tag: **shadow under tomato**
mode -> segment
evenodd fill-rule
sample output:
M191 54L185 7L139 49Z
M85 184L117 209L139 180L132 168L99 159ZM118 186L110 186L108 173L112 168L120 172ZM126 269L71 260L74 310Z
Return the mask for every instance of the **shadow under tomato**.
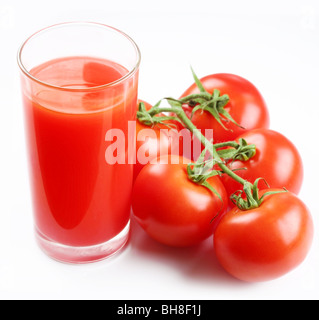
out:
M227 284L233 287L234 285L243 286L245 283L236 279L227 273L220 265L215 255L213 247L213 239L211 237L200 244L195 246L184 248L176 248L163 245L150 238L146 233L139 225L136 220L132 216L131 225L131 229L130 244L131 250L136 251L141 255L147 259L150 259L168 267L172 268L182 276L190 280L191 281L214 285L219 284Z

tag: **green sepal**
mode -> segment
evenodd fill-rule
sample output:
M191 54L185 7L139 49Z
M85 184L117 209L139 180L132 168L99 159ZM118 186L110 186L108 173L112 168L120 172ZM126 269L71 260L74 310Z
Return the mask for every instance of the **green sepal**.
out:
M269 188L269 186L267 182L264 178L259 178L255 180L254 184L250 184L247 180L243 187L243 190L239 190L234 193L231 197L231 201L241 210L243 211L250 210L254 208L260 207L267 196L275 194L288 192L287 189L283 188L283 190L274 191L270 191L263 194L263 196L259 197L259 192L258 185L261 180L265 182L268 188ZM246 198L245 200L242 196L245 192Z
M238 143L237 143L233 141L222 143L216 144L215 146L217 150L219 156L227 162L231 160L233 161L238 160L243 161L247 161L256 155L256 146L253 144L248 144L246 140L242 138L240 138ZM230 147L232 148L220 149L225 147Z
M140 102L137 113L137 120L141 123L152 128L159 124L167 127L171 129L177 129L177 126L175 124L167 122L168 121L175 121L180 123L184 125L182 121L176 116L163 116L157 115L161 112L160 107L162 100L161 100L157 103L148 111L146 109L144 102Z
M203 93L207 92L203 85L197 76L192 67L191 68L192 74L195 82L200 91L201 92Z
M229 96L226 94L220 97L220 91L216 88L211 95L207 91L202 83L192 68L191 69L193 78L200 92L195 99L196 94L185 97L181 99L184 103L188 103L191 107L195 107L195 110L193 110L192 115L197 111L201 109L209 112L224 129L228 131L232 131L224 126L223 121L227 120L239 127L245 129L241 125L237 123L229 113L224 108L230 100ZM207 95L211 96L208 99Z

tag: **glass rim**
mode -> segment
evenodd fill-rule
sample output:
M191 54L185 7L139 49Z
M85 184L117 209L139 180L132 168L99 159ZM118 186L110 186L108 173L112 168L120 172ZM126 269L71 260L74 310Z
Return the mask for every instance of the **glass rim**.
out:
M76 92L88 92L98 90L102 90L107 88L112 87L123 82L137 72L139 68L141 60L141 53L139 48L135 41L128 35L122 31L118 29L108 25L96 22L84 22L78 21L76 22L64 22L52 25L44 28L34 33L25 40L20 47L18 51L17 58L18 64L20 69L27 77L36 82L42 85L53 89L65 91ZM112 82L97 86L93 86L89 88L67 88L51 84L47 82L41 80L31 74L27 69L22 61L23 50L28 43L35 37L41 33L58 27L68 26L71 25L89 25L98 27L102 27L113 31L125 37L133 46L137 54L137 60L133 68L126 74L122 77Z

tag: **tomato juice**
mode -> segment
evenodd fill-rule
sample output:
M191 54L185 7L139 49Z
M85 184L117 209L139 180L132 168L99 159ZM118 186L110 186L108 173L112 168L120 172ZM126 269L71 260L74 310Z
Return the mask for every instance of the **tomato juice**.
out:
M98 58L75 56L51 60L34 68L30 72L31 77L22 79L23 100L25 113L27 138L31 171L30 175L32 189L36 231L45 239L68 246L85 247L105 243L120 233L129 223L133 168L132 162L128 161L123 164L108 164L105 158L105 151L111 142L105 141L105 134L111 128L121 129L127 137L128 121L135 121L137 98L137 74L122 81L129 71L115 62ZM135 143L126 139L125 151L130 143Z

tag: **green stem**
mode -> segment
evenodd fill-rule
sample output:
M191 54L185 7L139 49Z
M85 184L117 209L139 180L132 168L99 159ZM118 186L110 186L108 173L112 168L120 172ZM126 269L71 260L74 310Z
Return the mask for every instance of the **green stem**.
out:
M218 165L222 172L226 174L234 180L243 185L243 190L239 191L239 196L235 193L231 196L231 200L242 210L247 210L258 207L261 205L265 195L281 192L286 192L286 190L282 191L271 191L265 194L263 197L259 198L258 193L258 183L262 178L257 179L254 184L253 184L239 176L226 165L217 151L218 148L232 147L239 150L236 156L241 156L245 159L248 159L255 154L255 145L248 145L244 139L239 139L239 143L233 141L224 143L214 144L206 138L187 116L181 104L176 99L166 98L172 106L168 107L159 107L159 103L147 112L141 105L138 113L138 117L142 122L142 117L147 122L155 123L154 118L158 114L164 112L175 113L176 117L167 117L171 119L174 118L183 124L186 128L190 130L193 134L202 144L205 148L198 163L193 164L194 169L188 166L188 175L191 180L206 187L216 194L220 197L220 195L208 184L207 179L212 176L216 175L217 170L212 170L210 174L197 174L196 170L201 170L202 172L209 169L213 169L214 164ZM213 160L211 164L207 162L202 164L206 150L211 154ZM243 191L246 195L246 201L242 197ZM225 149L220 150L221 154L225 155ZM159 117L163 120L164 117Z
M170 108L170 112L176 113L176 114L179 118L184 124L201 142L207 149L210 153L211 155L216 161L218 165L223 171L225 173L235 180L243 185L247 185L247 181L242 178L236 174L224 164L217 151L216 152L216 148L213 143L206 138L197 128L187 116L182 108ZM250 184L252 188L252 186L254 185Z
M217 151L216 150L216 146L207 139L197 128L187 116L184 111L182 107L154 107L148 112L151 117L155 116L160 113L164 112L175 113L177 116L185 126L187 128L194 134L207 149L211 155L216 161L221 170L228 175L233 179L243 185L247 185L247 181L242 178L236 174L224 164ZM230 142L231 146L234 146L235 142ZM219 144L219 147L227 146L225 145ZM252 186L253 185L249 183Z
M214 144L215 148L217 149L227 147L231 147L236 148L238 147L238 143L234 141L230 141L228 142L218 143Z
M179 101L182 103L188 103L190 101L197 99L203 99L209 101L212 99L212 95L208 93L201 93L199 94L193 94L180 99Z

